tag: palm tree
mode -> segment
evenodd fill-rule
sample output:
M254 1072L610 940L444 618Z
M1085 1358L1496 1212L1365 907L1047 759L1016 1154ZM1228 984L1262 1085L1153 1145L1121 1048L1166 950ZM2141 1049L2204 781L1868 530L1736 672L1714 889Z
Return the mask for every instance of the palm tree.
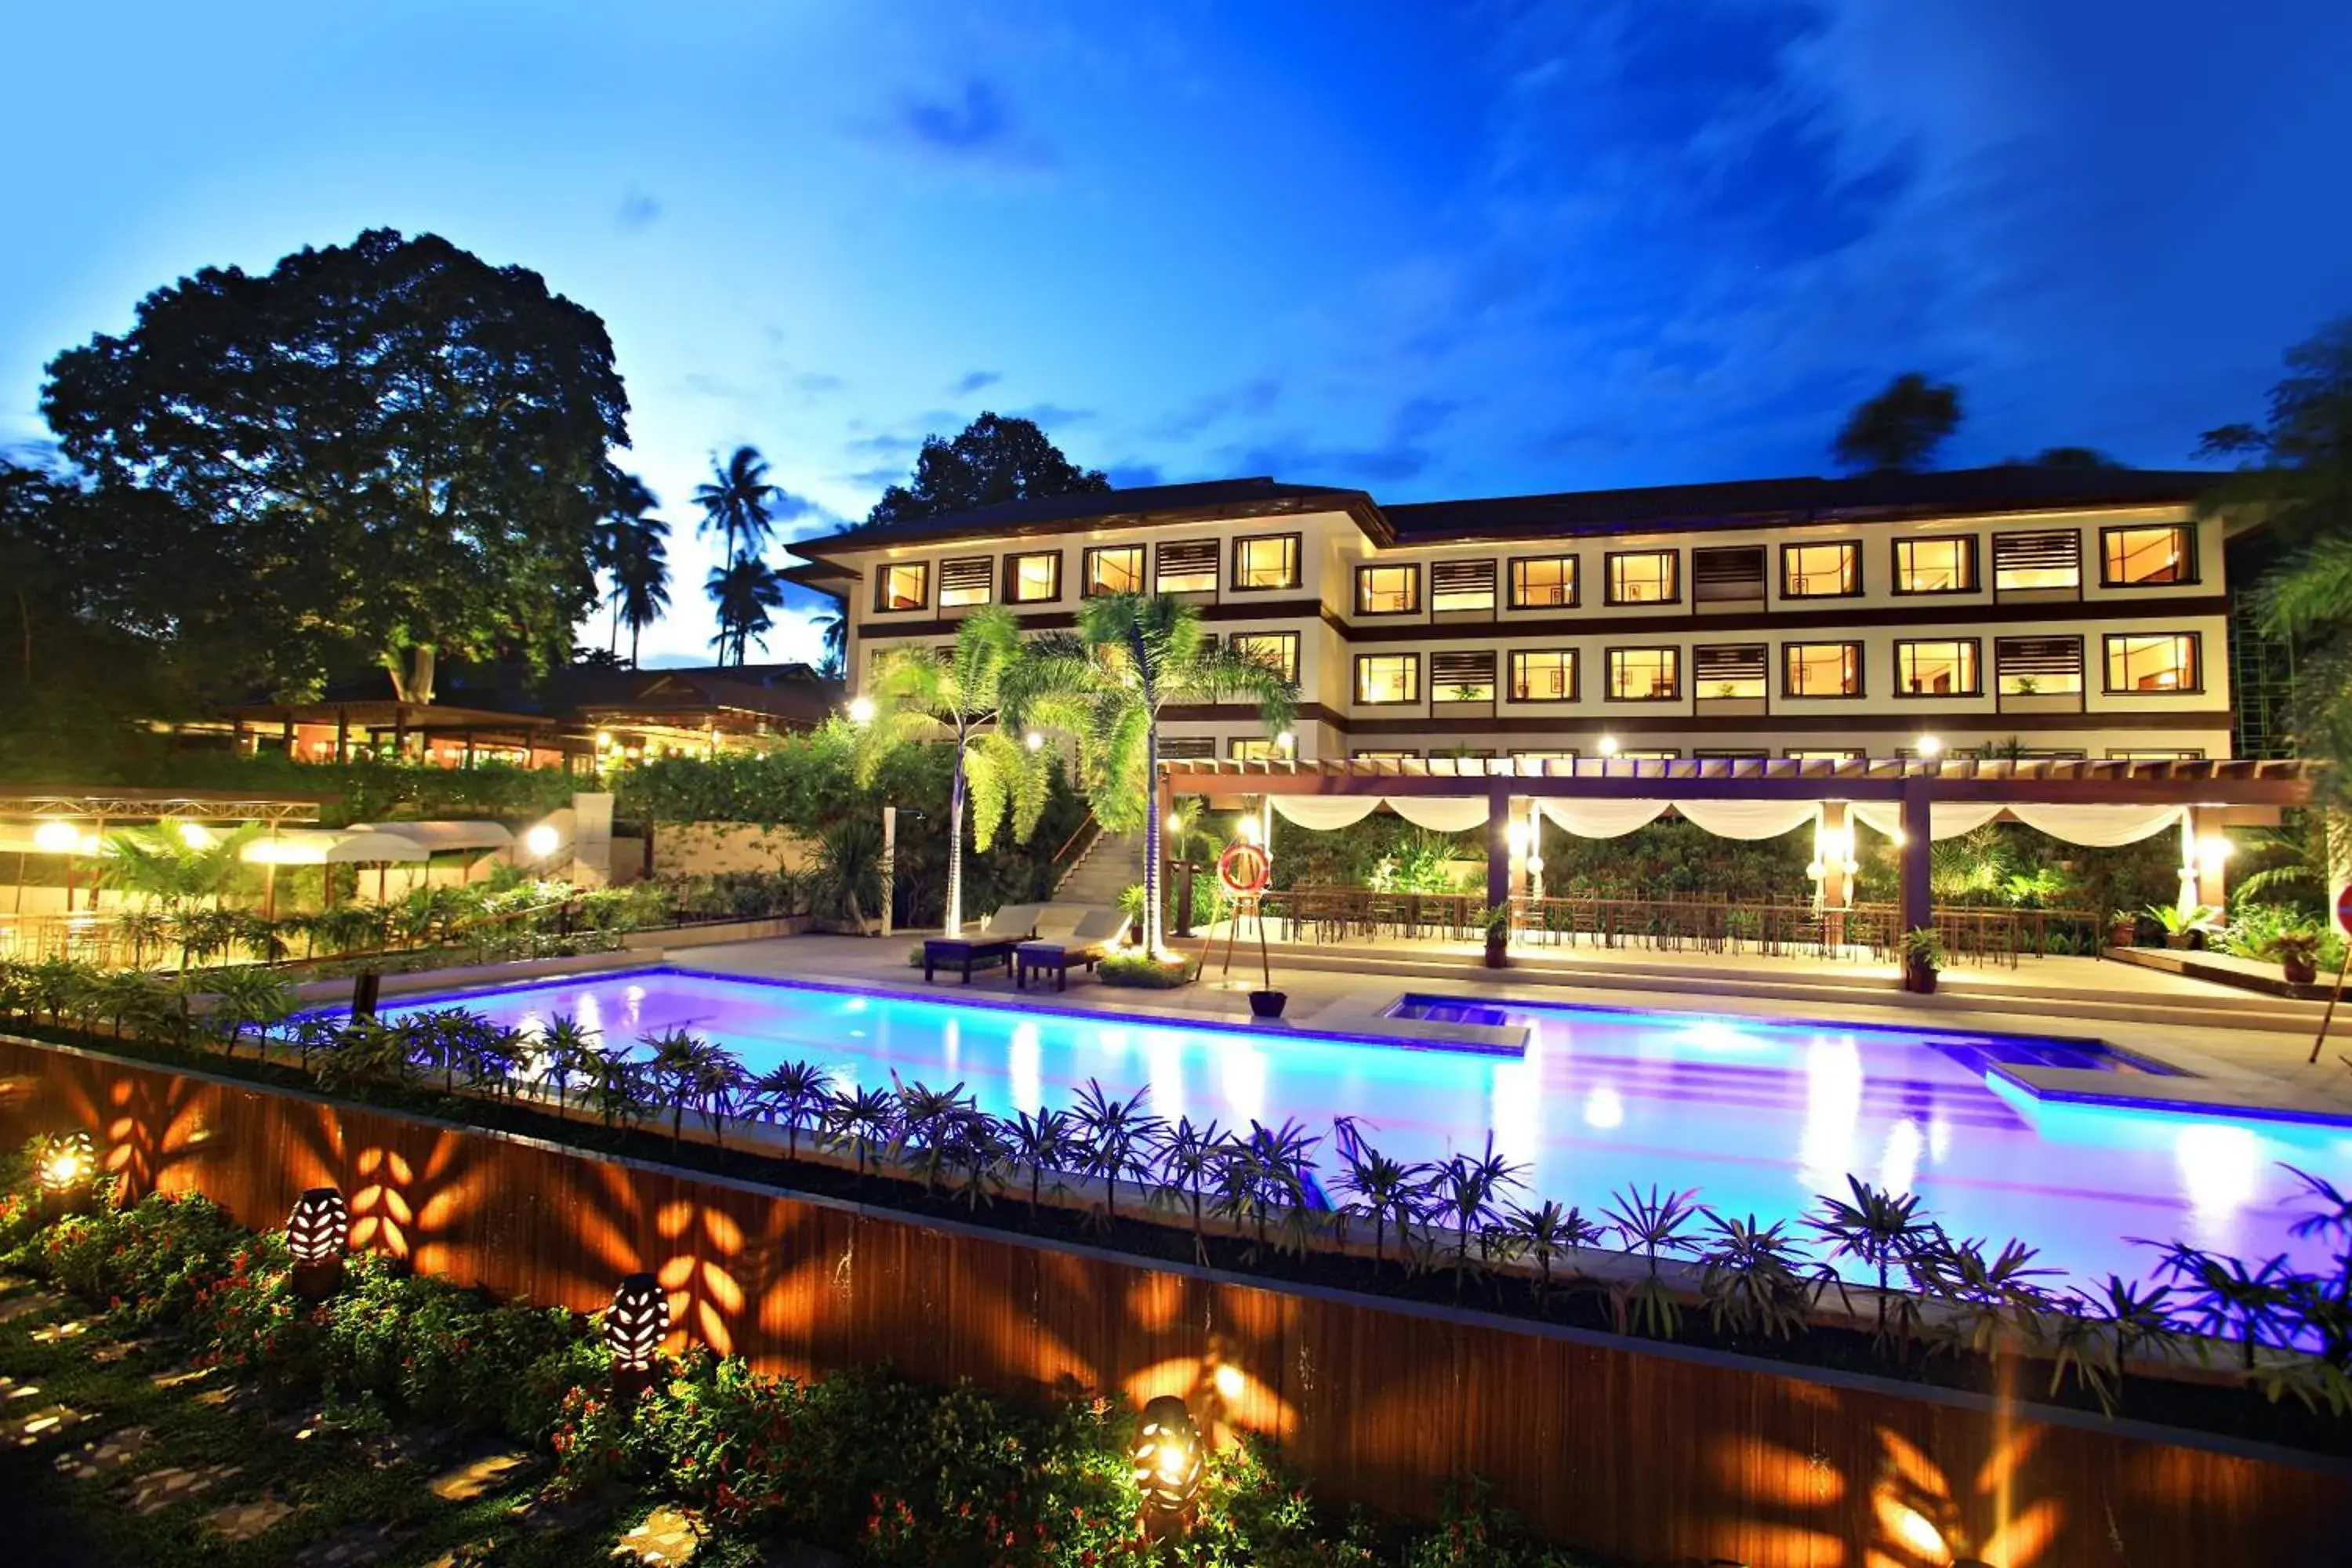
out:
M658 499L634 476L619 475L599 541L600 565L611 580L614 615L612 642L616 649L619 629L626 625L632 637L631 666L635 668L642 630L655 623L669 605L669 574L665 542L670 532L669 523L650 514Z
M1143 941L1146 952L1163 957L1160 820L1157 783L1160 721L1168 705L1255 699L1269 736L1287 728L1297 698L1294 685L1265 664L1206 644L1198 606L1172 596L1122 594L1093 598L1081 606L1077 639L1055 638L1031 646L1004 697L1004 727L1018 729L1027 721L1065 730L1078 740L1081 770L1096 817L1107 830L1125 831L1139 824L1145 828Z
M1043 753L1016 742L994 722L1009 676L1024 653L1015 615L1001 605L975 611L960 623L950 658L943 663L926 649L894 650L882 660L871 684L876 713L859 731L858 770L861 782L871 784L885 757L936 724L948 730L955 749L948 828L949 852L944 931L950 938L961 934L963 824L967 798L971 801L975 847L985 853L1010 805L1014 837L1024 839L1033 832L1045 805L1048 782Z
M820 677L837 680L844 678L846 663L847 618L845 613L836 612L814 617L810 624L822 634L822 656L818 670Z
M740 554L757 555L764 550L772 532L772 502L779 491L768 479L769 467L756 448L747 445L737 447L724 466L713 461L713 480L698 487L693 499L705 515L698 530L698 538L715 531L723 534L723 558L733 561Z
M764 634L773 625L768 611L780 607L782 602L782 584L773 569L751 554L737 556L730 566L712 569L706 581L706 592L716 607L719 631L713 641L721 666L730 661L739 665L745 663L748 641L761 640L764 648Z
M98 886L142 898L169 912L188 905L219 898L234 887L242 870L241 853L261 829L252 824L224 835L187 823L162 822L147 827L110 833L96 877Z

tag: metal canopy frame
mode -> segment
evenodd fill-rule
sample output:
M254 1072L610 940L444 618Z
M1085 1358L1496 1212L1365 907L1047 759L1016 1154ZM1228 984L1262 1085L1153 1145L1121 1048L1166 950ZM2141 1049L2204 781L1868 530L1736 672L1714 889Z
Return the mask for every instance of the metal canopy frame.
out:
M56 818L119 821L184 819L273 823L316 822L324 806L341 798L336 794L289 794L263 796L239 791L146 790L124 788L78 789L68 786L33 786L0 790L0 817Z

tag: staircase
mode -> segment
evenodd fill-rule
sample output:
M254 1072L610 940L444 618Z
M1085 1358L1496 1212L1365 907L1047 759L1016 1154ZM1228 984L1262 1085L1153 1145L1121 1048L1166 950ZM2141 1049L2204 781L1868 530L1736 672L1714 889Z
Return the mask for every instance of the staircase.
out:
M1140 829L1129 834L1099 833L1066 869L1055 885L1053 897L1055 902L1091 904L1117 908L1126 889L1142 881L1144 837Z

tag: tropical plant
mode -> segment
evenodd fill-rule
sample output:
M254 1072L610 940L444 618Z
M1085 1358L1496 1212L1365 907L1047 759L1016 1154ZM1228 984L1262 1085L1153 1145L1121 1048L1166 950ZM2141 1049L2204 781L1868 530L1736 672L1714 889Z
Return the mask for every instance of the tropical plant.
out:
M1189 1214L1196 1259L1206 1262L1207 1255L1202 1226L1203 1189L1210 1184L1226 1152L1227 1136L1213 1120L1199 1127L1181 1115L1173 1124L1163 1124L1156 1131L1150 1145L1150 1165L1157 1181L1152 1195L1154 1203L1165 1200L1183 1206ZM1024 1115L1019 1137L1025 1151L1045 1147L1042 1141L1049 1131L1045 1121L1060 1114L1042 1111L1034 1129ZM1033 1186L1032 1207L1035 1207L1035 1193Z
M934 1090L919 1082L911 1086L901 1084L894 1068L891 1077L898 1101L893 1137L887 1152L894 1163L919 1175L926 1196L935 1190L938 1174L951 1160L960 1125L977 1110L961 1081L945 1090Z
M2178 937L2192 932L2208 932L2217 930L2221 910L2212 906L2199 904L2185 910L2176 905L2149 904L2142 912L2144 916L2158 921L2168 937Z
M773 505L779 490L768 479L769 466L755 447L739 445L723 465L713 459L713 479L697 488L692 500L703 513L697 537L717 532L722 536L722 559L731 563L747 553L755 557L764 552L772 532Z
M1141 1110L1149 1093L1148 1086L1124 1100L1113 1098L1093 1079L1078 1093L1077 1103L1071 1114L1076 1130L1081 1173L1104 1183L1106 1225L1115 1221L1118 1184L1144 1170L1137 1156L1159 1136L1162 1123Z
M1849 1173L1850 1200L1824 1194L1817 1198L1817 1213L1805 1220L1806 1226L1832 1245L1825 1267L1832 1268L1839 1258L1851 1258L1874 1274L1876 1282L1874 1340L1884 1344L1890 1337L1890 1311L1895 1310L1894 1275L1897 1269L1909 1267L1940 1235L1936 1226L1920 1214L1918 1194L1887 1193ZM1832 1271L1824 1275L1824 1282L1844 1293L1843 1277ZM1907 1338L1910 1322L1900 1325Z
M886 1145L894 1129L898 1102L894 1095L878 1088L862 1089L854 1085L833 1089L824 1112L826 1134L835 1151L847 1149L853 1152L861 1179L866 1173L869 1153Z
M1938 970L1945 965L1946 955L1939 932L1932 926L1922 926L1904 932L1898 942L1898 948L1906 965L1929 971Z
M788 1159L797 1159L797 1138L803 1131L822 1127L828 1093L827 1075L819 1065L803 1060L783 1062L753 1080L749 1089L751 1103L763 1115L786 1130Z
M736 557L724 566L713 567L706 578L705 592L714 604L717 630L712 641L719 665L747 663L749 644L757 641L764 647L764 636L773 624L770 613L783 604L783 583L771 565L749 554Z
M1572 1205L1563 1208L1557 1201L1549 1199L1535 1207L1514 1205L1502 1226L1512 1255L1535 1260L1538 1274L1534 1285L1535 1298L1539 1304L1550 1296L1552 1261L1575 1251L1597 1247L1604 1238L1602 1228Z
M720 1058L726 1054L708 1041L682 1027L640 1037L640 1042L649 1052L645 1068L658 1100L670 1110L673 1147L681 1144L685 1111L691 1107L702 1107L714 1128L718 1121L710 1110Z
M1638 1252L1645 1263L1643 1277L1612 1291L1612 1300L1621 1331L1630 1329L1659 1338L1671 1338L1678 1326L1679 1311L1675 1297L1663 1279L1659 1267L1663 1256L1693 1252L1697 1243L1683 1233L1703 1215L1693 1192L1663 1190L1654 1184L1646 1191L1631 1185L1615 1194L1602 1212L1610 1228L1625 1243L1627 1250Z
M1473 1229L1482 1233L1499 1218L1497 1205L1507 1190L1522 1186L1525 1168L1496 1153L1492 1131L1487 1131L1482 1153L1475 1156L1458 1151L1433 1166L1424 1186L1425 1216L1442 1224L1450 1224L1454 1233L1454 1262L1455 1300L1462 1300L1470 1265L1467 1244Z
M296 1005L293 990L282 976L259 967L239 967L219 971L209 983L214 1004L206 1018L223 1037L226 1053L233 1056L245 1031L250 1027L264 1043L261 1047L266 1056L268 1034L293 1014Z
M1717 1331L1775 1338L1792 1337L1805 1323L1822 1288L1818 1279L1807 1278L1802 1257L1782 1221L1763 1226L1752 1213L1744 1218L1701 1210L1712 1234L1697 1252L1702 1274L1698 1291Z
M548 1019L540 1033L535 1055L541 1079L555 1086L559 1111L564 1108L571 1081L592 1071L599 1033L582 1025L573 1014L557 1014Z
M1009 811L1015 840L1031 837L1046 802L1048 773L1043 748L1026 745L993 724L1008 687L1017 686L1023 650L1018 616L1002 605L972 611L959 623L953 647L944 661L928 648L891 650L882 658L867 688L876 710L860 727L858 777L870 786L887 754L935 727L945 730L953 750L948 821L948 876L944 931L952 938L962 931L963 823L969 799L975 847L985 853Z
M1265 664L1206 642L1199 606L1171 596L1119 594L1091 597L1081 605L1077 637L1049 637L1034 644L1003 694L1005 722L1012 728L1043 727L1061 730L1076 737L1081 777L1098 820L1111 832L1144 827L1145 910L1139 944L1150 956L1164 956L1161 827L1158 784L1159 736L1162 714L1171 703L1254 699L1269 736L1287 727L1297 701L1294 686Z
M669 574L666 544L671 525L650 513L659 501L636 477L616 473L607 514L600 538L602 564L610 580L614 645L621 627L627 626L631 638L630 667L638 667L641 633L656 622L669 605Z
M1383 1258L1387 1232L1392 1225L1401 1232L1423 1216L1424 1187L1433 1171L1426 1163L1402 1163L1380 1152L1363 1139L1354 1119L1343 1117L1335 1122L1335 1143L1344 1168L1335 1185L1349 1198L1342 1212L1365 1215L1373 1222L1375 1240L1374 1265L1377 1269Z

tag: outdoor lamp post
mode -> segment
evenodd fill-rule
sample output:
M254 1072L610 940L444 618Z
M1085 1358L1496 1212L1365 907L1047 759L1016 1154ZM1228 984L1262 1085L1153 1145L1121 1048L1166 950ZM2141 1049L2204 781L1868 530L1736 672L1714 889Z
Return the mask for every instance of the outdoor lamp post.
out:
M1141 1425L1133 1457L1137 1482L1142 1493L1146 1528L1180 1527L1197 1499L1204 1469L1201 1436L1181 1397L1165 1394L1150 1400L1141 1412Z
M292 1283L299 1297L315 1303L332 1294L340 1285L351 1222L349 1206L338 1188L324 1186L305 1190L294 1205L287 1225L287 1247L293 1264Z
M626 1402L651 1386L655 1366L670 1326L670 1310L667 1295L654 1274L641 1271L622 1278L604 1317L604 1337L611 1355L614 1397Z
M94 1148L89 1133L82 1129L51 1134L46 1141L36 1163L36 1178L46 1213L53 1218L76 1211L88 1199L96 1169Z

